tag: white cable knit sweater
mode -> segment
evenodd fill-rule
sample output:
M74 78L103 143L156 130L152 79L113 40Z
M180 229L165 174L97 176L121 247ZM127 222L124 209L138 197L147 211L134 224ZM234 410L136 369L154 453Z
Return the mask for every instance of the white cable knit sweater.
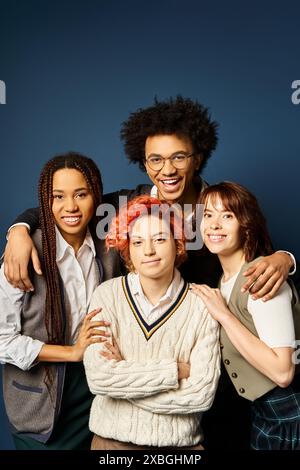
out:
M199 297L190 292L186 284L172 306L159 320L149 327L139 314L130 292L126 277L120 277L104 282L94 291L89 311L102 306L102 310L93 320L103 319L111 322L111 326L107 328L114 336L124 360L119 362L107 360L98 353L104 346L98 343L88 347L84 356L84 363L88 382L91 392L96 395L92 405L90 417L90 429L99 436L125 442L156 447L171 446L179 447L196 445L203 438L199 424L203 412L211 406L215 393L220 372L220 357L218 335L218 325L208 313ZM191 366L190 377L178 382L177 362L189 362Z

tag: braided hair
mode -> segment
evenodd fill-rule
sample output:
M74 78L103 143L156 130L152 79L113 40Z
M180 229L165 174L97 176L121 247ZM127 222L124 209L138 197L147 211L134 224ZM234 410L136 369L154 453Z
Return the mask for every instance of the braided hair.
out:
M38 192L39 198L39 213L42 236L43 266L43 272L45 276L46 284L45 323L49 344L65 344L64 332L63 307L61 298L60 287L59 274L56 262L56 242L55 223L52 212L52 207L53 197L52 192L53 176L55 172L61 169L75 169L82 173L92 194L95 210L101 202L103 190L101 176L99 170L93 160L75 152L70 152L65 154L56 156L47 162L42 171L40 176ZM91 232L95 234L96 222L96 217L94 216L90 223Z

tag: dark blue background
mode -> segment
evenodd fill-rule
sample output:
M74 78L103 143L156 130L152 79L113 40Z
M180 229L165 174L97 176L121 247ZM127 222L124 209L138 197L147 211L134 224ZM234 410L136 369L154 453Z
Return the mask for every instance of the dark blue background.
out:
M220 124L220 142L204 173L209 183L225 179L241 182L256 193L266 214L276 247L292 250L299 258L299 158L300 142L299 133L300 107L291 103L291 83L299 78L300 10L299 2L250 2L186 0L154 0L150 1L126 0L47 1L43 0L1 0L0 5L0 79L5 81L7 89L7 105L0 105L1 202L0 209L1 236L0 249L4 247L6 229L16 214L28 207L36 204L36 190L39 172L45 161L57 153L73 149L93 157L101 168L106 192L148 181L135 166L128 166L119 138L120 123L135 109L152 104L155 95L162 99L178 93L198 100L210 108L212 115ZM12 448L4 412L1 406L0 449Z

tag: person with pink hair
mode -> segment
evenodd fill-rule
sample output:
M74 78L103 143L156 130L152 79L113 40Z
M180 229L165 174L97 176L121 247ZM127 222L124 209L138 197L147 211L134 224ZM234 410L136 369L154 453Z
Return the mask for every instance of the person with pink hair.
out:
M124 207L113 221L106 241L109 249L117 249L125 261L130 274L103 282L94 292L90 308L102 308L99 318L111 324L105 328L107 337L102 344L89 346L85 352L84 363L88 384L92 393L96 395L92 403L89 426L94 435L91 449L122 449L181 448L198 450L203 448L201 444L203 436L200 424L202 415L212 404L220 372L220 358L217 322L209 315L200 298L192 293L187 282L182 279L177 268L186 256L181 219L166 202L146 195L135 198Z

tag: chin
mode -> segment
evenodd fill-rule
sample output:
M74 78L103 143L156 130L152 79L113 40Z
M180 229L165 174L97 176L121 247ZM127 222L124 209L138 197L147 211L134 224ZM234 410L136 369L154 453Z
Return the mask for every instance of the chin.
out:
M168 201L177 202L182 196L182 192L178 192L174 193L163 193L162 195L164 200Z
M216 254L217 255L221 253L222 251L222 249L217 248L219 247L211 246L207 246L206 244L206 246L210 253L211 252L212 254Z

